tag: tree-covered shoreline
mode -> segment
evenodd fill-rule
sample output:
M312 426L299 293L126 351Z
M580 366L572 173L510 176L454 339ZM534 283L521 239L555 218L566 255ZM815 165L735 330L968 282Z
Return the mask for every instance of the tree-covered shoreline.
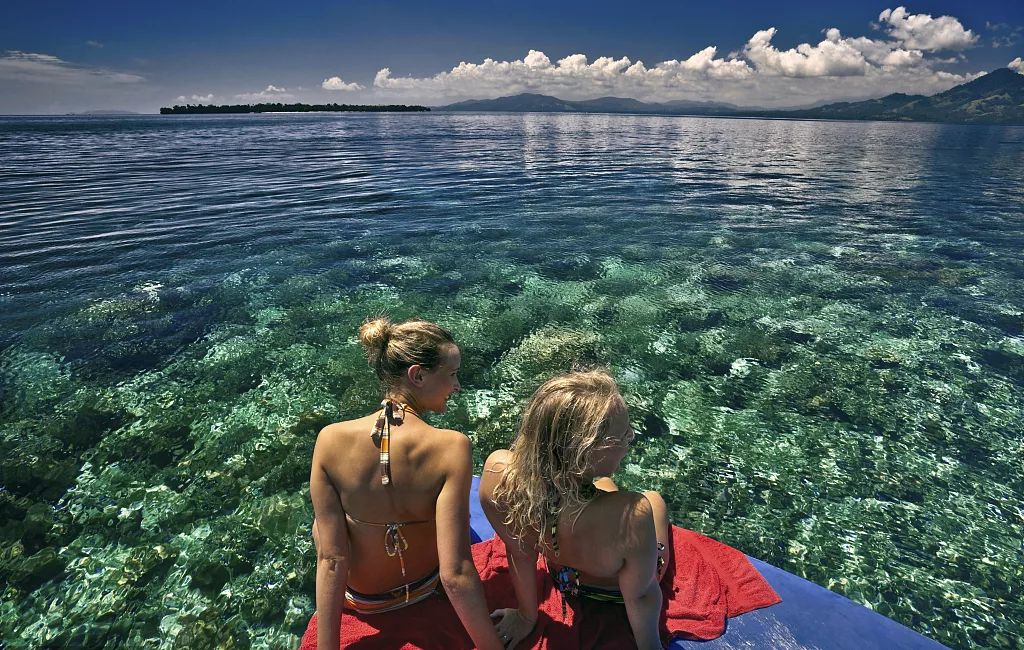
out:
M334 103L330 104L313 104L295 103L291 104L275 103L262 103L261 104L219 105L187 104L160 108L160 114L165 115L198 114L239 114L281 112L430 112L429 108L424 106L395 104L391 105L355 105Z

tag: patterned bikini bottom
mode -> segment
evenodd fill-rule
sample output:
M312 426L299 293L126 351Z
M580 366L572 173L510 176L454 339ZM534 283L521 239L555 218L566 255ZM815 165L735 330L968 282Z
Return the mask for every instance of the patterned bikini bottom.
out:
M363 594L347 588L345 595L345 605L346 609L363 614L376 614L396 610L414 604L440 592L439 570L435 570L427 576L380 594Z

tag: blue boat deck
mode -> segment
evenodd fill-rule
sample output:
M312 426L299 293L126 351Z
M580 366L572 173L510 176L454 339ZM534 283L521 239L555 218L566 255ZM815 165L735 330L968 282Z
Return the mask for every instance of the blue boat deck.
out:
M783 600L779 604L751 612L729 620L726 632L719 638L709 641L676 640L670 645L672 649L699 648L706 650L720 650L738 648L769 648L781 650L819 649L826 650L938 650L945 646L842 596L804 579L754 558L749 558ZM489 538L495 534L479 505L477 493L478 478L474 478L470 504L472 530L475 542Z

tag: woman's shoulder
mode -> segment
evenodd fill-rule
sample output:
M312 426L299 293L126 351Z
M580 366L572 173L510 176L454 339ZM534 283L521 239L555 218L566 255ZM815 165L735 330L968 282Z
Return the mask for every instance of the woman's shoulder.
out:
M376 421L376 417L372 414L364 417L332 423L323 427L317 435L314 453L328 453L333 456L338 452L350 448L357 436L364 436L368 438Z
M481 498L486 497L489 502L497 484L503 475L511 459L511 451L504 449L499 449L491 452L484 463L479 487Z
M443 451L445 456L449 456L458 457L459 462L465 459L462 457L471 458L472 452L472 440L465 434L457 430L449 429L441 429L431 427L433 430L433 435L429 437L434 441L435 447Z
M484 466L484 471L494 471L499 472L504 470L511 460L512 452L507 449L498 449L491 452L485 461Z
M618 534L637 530L639 526L646 528L648 523L653 524L653 508L644 494L627 490L620 490L613 492L602 492L588 505L589 515L592 521L605 523ZM623 539L630 539L634 535L623 535Z
M594 500L593 504L606 509L612 509L623 512L623 514L631 514L636 513L643 514L645 510L650 510L651 506L645 495L641 493L628 490L619 490L608 492L600 492Z
M319 438L326 439L336 438L347 435L357 431L368 434L371 430L376 420L375 416L371 414L360 418L335 422L327 425L322 428L319 433Z

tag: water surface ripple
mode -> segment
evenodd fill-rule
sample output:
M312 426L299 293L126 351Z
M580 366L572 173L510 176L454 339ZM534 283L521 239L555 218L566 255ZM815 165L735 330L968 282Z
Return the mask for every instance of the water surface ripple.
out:
M953 647L1021 647L1024 560L1024 129L949 125L778 121L618 115L408 114L0 118L0 490L0 635L10 647L294 647L314 606L307 465L316 431L328 422L372 410L376 388L352 337L363 317L379 312L436 319L451 328L464 348L463 390L436 422L471 434L478 459L512 439L523 401L544 378L580 362L606 364L621 381L639 437L617 479L628 487L661 489L677 521L826 586Z

